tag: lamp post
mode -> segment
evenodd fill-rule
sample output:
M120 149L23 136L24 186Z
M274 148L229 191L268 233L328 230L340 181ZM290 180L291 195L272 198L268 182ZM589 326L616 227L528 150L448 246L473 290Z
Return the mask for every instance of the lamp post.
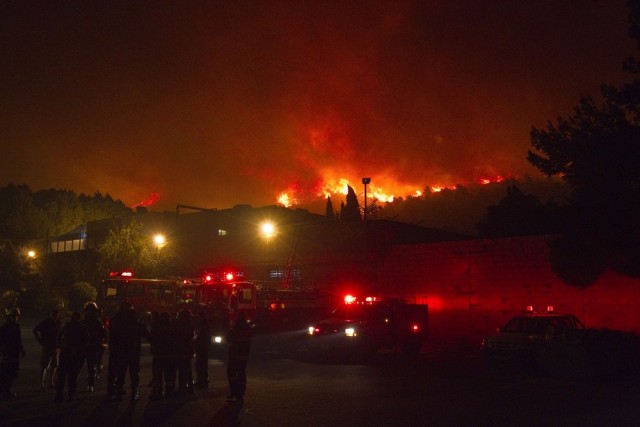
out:
M162 234L158 233L153 236L153 239L156 249L155 269L156 277L158 277L160 272L160 249L165 246L166 242L166 237Z
M31 249L29 249L28 251L27 249L27 254L28 264L29 274L34 273L37 254L35 250Z
M262 238L265 242L264 255L264 269L265 267L264 275L265 281L270 279L269 265L270 259L270 248L272 239L276 236L277 232L277 228L275 224L270 221L265 221L260 224L259 229L259 233Z
M364 185L364 205L363 218L366 222L367 216L367 184L369 184L372 178L368 177L364 177L366 178L362 178L362 182Z

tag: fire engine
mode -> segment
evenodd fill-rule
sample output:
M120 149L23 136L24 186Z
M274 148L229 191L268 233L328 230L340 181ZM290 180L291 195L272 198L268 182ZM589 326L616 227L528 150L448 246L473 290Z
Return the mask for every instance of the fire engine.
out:
M308 327L309 349L312 353L318 355L339 354L348 356L365 357L379 350L398 350L407 355L418 355L427 337L428 306L420 304L410 304L398 299L382 299L378 297L368 297L361 299L355 296L347 295L343 303L334 310L330 317L322 320Z
M210 324L215 353L220 353L215 345L222 344L225 336L239 312L244 312L248 321L254 324L256 317L256 306L257 294L255 284L237 279L235 273L213 274L205 274L199 278L154 279L135 278L131 272L122 272L102 281L98 294L98 303L108 317L114 315L122 301L129 301L137 311L142 321L149 324L152 312L168 312L172 315L183 309L190 309L195 317L200 311L205 311Z
M178 291L177 309L189 308L195 316L199 311L204 311L210 324L214 347L213 352L220 353L220 344L224 344L224 338L240 312L244 312L248 322L254 325L256 321L257 309L256 311L257 293L254 283L246 281L236 280L235 273L225 273L221 275L216 275L207 273L200 279L185 281Z

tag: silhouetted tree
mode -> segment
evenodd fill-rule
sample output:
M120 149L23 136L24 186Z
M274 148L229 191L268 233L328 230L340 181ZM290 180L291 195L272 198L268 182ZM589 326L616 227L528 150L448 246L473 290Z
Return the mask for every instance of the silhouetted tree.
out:
M33 196L34 205L40 210L46 219L46 233L50 236L55 236L63 234L83 224L83 207L78 197L73 191L63 190L48 189L35 192Z
M335 219L335 211L334 213L332 202L330 197L327 197L327 201L325 211L326 217L333 219Z
M154 261L152 251L152 242L149 236L143 232L143 226L134 219L127 224L119 228L111 229L106 239L98 248L99 256L98 268L101 274L105 275L112 271L116 271L120 272L124 270L133 269L137 275L144 276L152 272Z
M93 196L82 194L78 197L83 207L84 212L83 223L108 218L125 218L130 217L134 212L129 208L120 200L115 200L107 193L104 197L100 192L96 192Z
M348 186L348 190L346 200L346 205L341 205L341 210L340 219L345 222L353 222L362 220L360 213L360 208L358 200L354 190L351 186Z
M487 210L487 216L475 225L481 237L500 237L549 234L558 232L560 223L559 208L552 200L543 205L535 195L525 194L514 184L507 187L507 195L496 204L489 206Z
M22 254L21 256L19 249L15 247L13 243L9 240L0 238L0 292L7 290L19 291L24 278L28 272L28 265L26 260Z
M558 117L556 125L549 122L545 130L533 129L531 133L531 141L534 151L529 151L527 160L547 175L561 175L572 187L570 218L558 241L554 242L551 247L552 264L557 274L570 284L582 287L590 285L608 268L612 268L624 274L640 276L640 221L640 129L639 125L640 99L640 82L636 76L633 82L619 88L603 85L601 91L605 101L598 105L591 97L583 96L569 118ZM630 36L640 43L640 8L638 0L628 2L630 10ZM638 77L640 69L637 59L628 59L624 68ZM590 270L587 275L578 270L586 267Z

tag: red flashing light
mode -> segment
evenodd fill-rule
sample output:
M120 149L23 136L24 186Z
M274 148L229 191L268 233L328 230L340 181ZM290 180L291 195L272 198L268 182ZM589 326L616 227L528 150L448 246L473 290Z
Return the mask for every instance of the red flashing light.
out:
M204 277L204 282L207 283L211 283L213 280L213 276L209 274L206 274Z
M413 333L417 333L420 332L420 325L416 323L415 323L411 325L411 330Z
M547 312L552 312L554 311L554 307L552 305L548 305L547 308Z
M352 304L356 302L356 297L352 295L349 294L345 296L344 299L345 304Z
M234 278L234 274L232 273L226 273L225 275L225 279L228 281L232 281Z
M534 310L532 305L528 305L526 308L527 311L529 312L533 312Z

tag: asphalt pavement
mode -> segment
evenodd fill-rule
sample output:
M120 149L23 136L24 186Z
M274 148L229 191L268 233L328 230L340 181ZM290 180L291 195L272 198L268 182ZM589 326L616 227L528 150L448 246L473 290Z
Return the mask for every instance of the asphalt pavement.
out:
M78 378L78 391L73 401L54 403L55 390L43 391L40 385L39 374L40 349L33 335L31 322L22 322L22 336L27 356L21 360L20 374L12 389L16 397L8 401L0 401L0 426L50 427L65 426L212 426L258 426L248 409L240 408L232 402L227 402L228 387L226 380L226 366L223 360L209 359L210 384L208 389L195 390L193 394L188 394L157 400L150 400L151 360L148 344L143 344L140 379L140 400L130 404L129 395L125 395L121 402L113 402L105 401L106 391L106 369L97 381L94 392L86 392L87 378L86 363ZM109 355L105 355L105 365Z

